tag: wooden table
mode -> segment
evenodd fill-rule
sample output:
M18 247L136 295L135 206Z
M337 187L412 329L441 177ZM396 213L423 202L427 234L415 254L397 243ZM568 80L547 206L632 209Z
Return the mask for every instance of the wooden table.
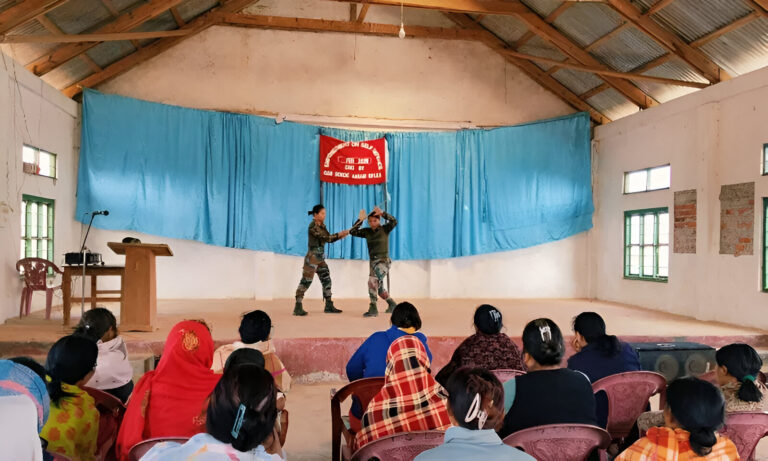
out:
M123 281L125 270L125 266L109 265L91 265L86 268L85 275L91 277L91 296L84 298L85 301L91 304L91 309L96 307L98 301L109 302L120 302L122 309L123 295ZM83 266L65 266L63 268L62 286L63 296L63 324L67 327L70 323L70 313L72 301L81 302L83 298L72 296L72 276L83 276ZM104 276L120 276L120 290L97 290L97 279ZM103 295L113 295L111 296L101 296Z

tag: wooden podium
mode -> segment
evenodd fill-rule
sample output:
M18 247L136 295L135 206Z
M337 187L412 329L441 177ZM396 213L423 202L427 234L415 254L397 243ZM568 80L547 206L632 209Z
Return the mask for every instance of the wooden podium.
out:
M119 328L124 331L154 331L155 327L157 307L155 257L160 256L174 256L171 250L166 244L150 244L109 242L108 245L117 255L126 255L120 323Z

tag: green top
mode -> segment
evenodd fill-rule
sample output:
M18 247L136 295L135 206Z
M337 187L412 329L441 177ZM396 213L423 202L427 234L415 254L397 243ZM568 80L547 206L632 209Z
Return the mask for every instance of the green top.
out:
M363 228L352 228L349 234L355 237L365 238L368 246L370 260L385 259L389 257L388 244L388 235L397 226L397 220L391 215L385 212L380 216L388 222L374 230L369 227Z
M324 223L317 224L314 218L309 225L308 230L308 252L324 252L324 245L327 243L332 243L339 240L341 238L338 233L330 234Z

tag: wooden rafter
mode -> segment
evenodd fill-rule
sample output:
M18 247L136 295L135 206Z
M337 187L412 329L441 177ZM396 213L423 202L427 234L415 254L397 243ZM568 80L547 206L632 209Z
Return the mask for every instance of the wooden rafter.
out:
M183 27L186 23L179 12L177 7L173 7L169 9L178 27Z
M133 42L138 40L182 36L190 33L188 30L180 29L179 30L161 31L129 32L106 34L83 34L69 35L65 34L43 35L0 35L0 43L69 43L92 42L118 41L129 40Z
M533 80L562 99L577 110L588 112L592 120L597 124L607 123L611 120L581 99L574 93L534 64L528 61L510 56L506 52L511 50L508 44L478 23L467 14L447 13L448 17L460 26L481 34L481 41L510 62L519 68Z
M579 97L585 101L598 94L610 88L610 87L607 83L603 83L579 95Z
M366 16L368 12L371 5L369 4L363 4L359 13L359 14L356 19L356 22L360 23L364 22Z
M676 57L673 53L667 53L654 59L631 70L631 72L636 73L643 73L647 71L660 66L668 62Z
M691 46L697 48L702 46L712 41L729 32L745 25L762 16L759 12L755 11L726 25L725 26L710 33L690 43Z
M762 9L762 12L767 13L768 13L768 0L748 0L748 4L749 3L754 6L756 10Z
M365 35L390 36L394 37L398 35L400 26L392 24L365 23L330 20L272 16L221 13L216 15L218 23L225 25L254 28L312 32L332 32L353 33ZM446 28L419 26L406 26L406 38L427 38L476 41L481 39L482 34L476 31L453 27Z
M660 11L671 4L677 0L659 0L651 6L644 14L644 16L650 16Z
M355 3L353 3L349 5L349 11L350 9L349 16L349 21L352 22L356 21L357 17L357 6L359 6Z
M53 35L64 35L64 32L49 19L44 15L38 15L35 19L47 30ZM91 69L94 72L98 72L102 70L102 69L88 54L84 53L80 57Z
M661 26L652 18L644 15L633 5L627 0L607 0L607 3L611 6L629 22L652 38L669 51L676 54L680 58L691 66L712 83L731 78L726 72L700 51L691 46L680 37Z
M621 33L630 27L630 25L628 22L624 22L609 32L595 40L584 48L585 51L590 52L594 49L598 47L602 44Z
M558 7L554 10L544 19L547 23L551 24L563 13L569 8L575 4L575 2L564 2ZM513 48L518 49L526 43L531 39L536 36L532 31L528 30L516 41Z
M547 23L533 11L528 9L526 13L521 13L514 15L538 35L549 42L566 55L583 65L606 70L610 70L603 64L569 38ZM644 109L659 104L654 99L646 94L639 88L630 82L619 78L603 75L602 77L606 82L636 105Z
M517 0L403 0L337 0L335 1L350 3L359 3L373 5L401 6L436 10L447 12L510 15L523 10L525 6Z
M222 0L219 5L208 12L185 24L182 29L191 31L187 35L179 37L162 38L106 67L102 71L97 72L61 91L69 97L73 97L82 92L82 87L93 87L106 81L153 57L192 36L216 24L218 13L235 13L252 4L255 0Z
M3 34L34 19L39 16L51 11L68 0L24 0L0 12L0 34Z
M112 0L100 0L100 2L109 12L113 17L118 17L120 13L117 7L113 4Z
M134 9L120 15L113 21L94 31L92 33L105 34L127 32L147 21L162 14L170 8L179 4L183 0L151 0ZM27 65L27 69L39 76L47 73L97 45L97 43L89 42L85 43L73 43L60 46L44 56Z

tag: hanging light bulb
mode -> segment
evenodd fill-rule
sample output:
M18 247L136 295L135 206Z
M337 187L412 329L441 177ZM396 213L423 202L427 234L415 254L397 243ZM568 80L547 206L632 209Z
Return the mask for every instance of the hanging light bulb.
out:
M404 28L403 13L403 3L401 0L401 20L400 29L398 35L400 39L404 39L406 35Z

